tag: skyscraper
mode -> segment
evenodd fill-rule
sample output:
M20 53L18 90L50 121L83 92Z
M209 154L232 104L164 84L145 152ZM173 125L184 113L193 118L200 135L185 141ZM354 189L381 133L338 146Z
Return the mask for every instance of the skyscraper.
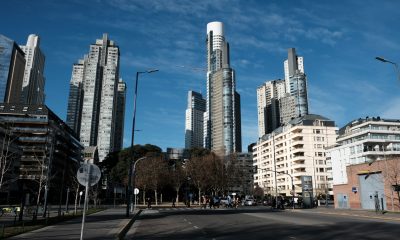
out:
M97 39L95 44L91 44L89 52L78 64L74 64L70 85L70 92L68 104L67 123L70 127L76 131L80 138L81 142L85 147L94 146L98 146L99 157L100 161L104 160L108 153L116 150L122 146L121 131L123 128L123 113L120 111L125 111L125 103L119 104L120 100L124 102L124 95L126 90L123 82L119 78L119 65L120 55L119 48L114 41L110 40L107 34L103 34L103 39Z
M284 61L285 80L286 88L286 96L282 99L280 109L281 107L281 122L286 123L293 118L295 118L309 114L308 113L308 100L306 75L304 73L303 58L296 55L295 48L288 48L288 59Z
M28 36L27 44L24 46L20 46L24 52L26 61L22 90L21 103L34 105L37 104L44 104L45 100L45 95L44 91L45 83L44 72L45 56L41 51L39 46L40 44L40 37L34 34Z
M271 133L272 131L280 126L280 114L279 101L285 94L285 81L280 79L269 81L264 83L264 84L257 88L257 96L258 118L258 123L259 139L266 134Z
M124 123L125 114L126 98L126 83L121 80L123 79L120 79L118 83L117 96L117 102L116 107L117 107L116 111L115 132L114 149L118 150L123 148L123 144L124 126L125 125L120 123Z
M203 147L204 118L203 117L206 110L206 101L201 94L194 91L188 91L188 103L186 111L185 132L185 148L189 149L195 147Z
M294 48L288 48L288 59L284 61L284 66L285 80L279 80L281 79L266 82L261 86L257 88L258 125L259 138L271 132L280 126L286 124L291 120L308 114L308 108L307 85L306 77L304 73L303 57L297 56Z
M241 151L241 136L240 109L240 99L239 95L236 91L235 74L234 70L230 67L229 44L225 40L223 23L219 22L212 22L207 24L207 37L206 41L207 49L207 99L206 112L204 116L204 146L212 150L221 155L227 155L232 153Z
M0 34L0 101L7 103L19 103L21 98L22 86L24 76L25 62L26 64L24 53L18 45L12 40Z

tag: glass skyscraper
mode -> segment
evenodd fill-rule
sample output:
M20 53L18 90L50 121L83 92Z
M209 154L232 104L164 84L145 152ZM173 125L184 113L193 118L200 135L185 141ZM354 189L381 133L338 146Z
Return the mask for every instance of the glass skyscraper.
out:
M17 44L12 40L0 34L0 101L7 103L20 103L24 73L25 65L25 54Z
M204 147L210 149L220 155L226 155L241 151L241 134L240 111L240 95L236 92L235 71L230 67L229 44L225 40L223 22L212 22L207 24L207 38L206 42L207 48L207 100L206 111L204 115Z

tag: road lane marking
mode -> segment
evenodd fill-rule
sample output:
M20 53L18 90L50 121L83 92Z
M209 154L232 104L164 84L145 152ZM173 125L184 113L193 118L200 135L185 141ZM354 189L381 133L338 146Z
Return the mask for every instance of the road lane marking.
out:
M193 228L198 229L200 228L197 226L193 226Z

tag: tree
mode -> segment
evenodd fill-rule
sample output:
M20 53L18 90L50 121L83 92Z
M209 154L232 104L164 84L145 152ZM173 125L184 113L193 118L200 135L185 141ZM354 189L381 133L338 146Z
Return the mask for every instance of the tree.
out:
M397 205L397 208L400 209L400 193L398 190L400 190L398 186L400 186L400 158L398 157L388 157L381 161L377 161L378 167L378 169L385 169L385 173L383 177L386 179L386 184L389 189L391 194L390 198L392 198L394 202L395 201L395 197L393 195L393 190L397 190L396 192L397 204L393 202L393 205Z
M264 191L261 187L257 185L254 190L254 196L258 199L262 199L264 195Z
M6 184L17 180L18 178L17 174L12 174L13 167L16 161L20 158L21 154L21 150L15 148L18 138L13 132L11 124L2 123L0 126L0 184L0 191L3 190L4 184ZM7 175L10 175L9 179L5 179Z
M158 203L158 195L157 193L161 186L165 183L164 179L166 178L168 171L168 166L167 162L161 154L159 154L154 156L150 156L140 162L136 167L135 182L145 187L154 191L156 206Z
M170 182L172 186L176 192L176 200L175 200L178 204L179 200L179 190L185 181L186 177L186 174L184 170L183 165L181 162L175 162L175 164L169 169L170 181Z
M226 174L225 172L226 178L226 185L227 189L226 190L230 191L234 189L235 187L240 186L245 186L246 184L246 176L244 171L245 171L244 167L242 166L236 154L232 154L228 156L227 155L225 164L226 168ZM244 188L243 191L244 193Z
M198 157L193 157L189 160L187 162L185 166L187 176L190 176L191 180L196 187L197 187L198 191L199 202L201 202L201 192L206 190L207 186L209 185L209 181L207 173L207 169L204 163L204 156L200 157L201 156L196 156ZM186 178L186 175L183 180L184 182Z

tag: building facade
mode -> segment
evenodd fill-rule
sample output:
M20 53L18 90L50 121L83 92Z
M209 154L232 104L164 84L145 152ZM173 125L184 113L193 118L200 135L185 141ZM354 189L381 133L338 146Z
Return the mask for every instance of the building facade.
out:
M18 180L22 150L19 145L18 135L13 132L13 123L7 123L0 121L0 182L0 204L9 204L17 202L16 196L18 196Z
M115 132L114 149L119 150L123 148L124 127L124 126L125 125L120 123L124 123L125 116L126 100L126 93L127 89L126 87L126 83L121 80L123 79L120 79L118 83L117 96L116 121L115 128Z
M312 176L313 197L318 196L320 194L326 194L329 190L331 178L330 166L326 159L326 152L325 148L336 142L336 128L333 121L319 115L309 114L292 120L287 124L262 137L253 148L253 163L256 170L254 177L254 184L264 189L264 194L291 196L292 184L292 177L296 195L300 195L302 192L301 176Z
M97 39L95 44L91 44L89 52L78 64L74 64L72 74L70 85L70 93L68 103L67 124L77 132L84 147L97 145L100 162L106 157L109 152L116 151L116 147L122 146L122 142L121 135L119 135L124 123L121 117L121 111L125 111L125 104L118 104L125 92L122 81L119 77L119 69L120 55L119 48L114 41L110 40L107 34L103 34L103 39Z
M276 80L270 81L264 82L264 84L257 88L257 97L258 119L258 134L260 138L266 134L271 133L272 131L280 126L280 114L279 101L285 94L285 81L280 79Z
M28 36L27 44L24 46L20 46L23 51L24 51L25 55L26 62L22 87L21 104L31 104L33 105L38 104L44 104L45 100L45 94L44 90L45 86L44 67L45 63L45 57L40 48L40 37L34 34Z
M285 79L281 80L279 79L265 82L264 84L257 88L258 127L258 134L260 138L266 134L269 134L280 126L287 124L291 120L308 114L308 107L307 80L304 72L303 57L297 56L294 48L288 48L288 59L284 61L284 69Z
M0 101L4 103L20 103L21 97L24 74L25 64L25 55L21 48L12 40L0 34Z
M253 193L254 180L253 176L254 172L253 163L253 157L252 153L236 153L231 156L237 161L237 163L240 171L239 174L238 173L236 177L237 177L236 181L233 182L237 183L230 189L231 191L241 195L252 195Z
M203 147L204 119L204 114L206 110L206 101L201 94L193 91L188 91L188 103L186 111L185 130L185 148L188 149L195 147Z
M48 196L50 200L58 199L60 195L60 191L64 191L71 179L75 177L78 168L82 161L82 153L83 147L74 133L65 123L48 108L44 105L10 104L4 103L0 105L0 122L8 125L15 136L18 136L18 146L22 151L21 158L19 164L19 174L18 179L20 186L20 191L32 195L43 194L46 188L50 191Z
M207 24L207 37L206 41L207 49L207 98L206 111L204 115L204 147L210 149L220 155L228 155L232 153L241 151L241 126L238 109L240 111L240 99L239 95L236 91L235 72L230 66L229 49L229 44L225 40L223 23L219 22L212 22Z
M393 194L392 186L400 182L393 176L400 173L400 132L400 120L382 119L378 117L356 119L340 129L336 144L329 147L329 155L332 163L333 181L333 186L335 197L335 206L341 208L353 208L374 209L375 194L378 194L379 199L383 199L385 207L390 209L392 205Z
M288 48L288 59L284 61L285 80L286 90L286 95L282 98L280 106L281 112L280 118L281 123L285 124L289 121L294 118L300 117L308 114L308 102L307 85L307 81L306 77L304 73L304 66L302 57L297 56L294 48Z

